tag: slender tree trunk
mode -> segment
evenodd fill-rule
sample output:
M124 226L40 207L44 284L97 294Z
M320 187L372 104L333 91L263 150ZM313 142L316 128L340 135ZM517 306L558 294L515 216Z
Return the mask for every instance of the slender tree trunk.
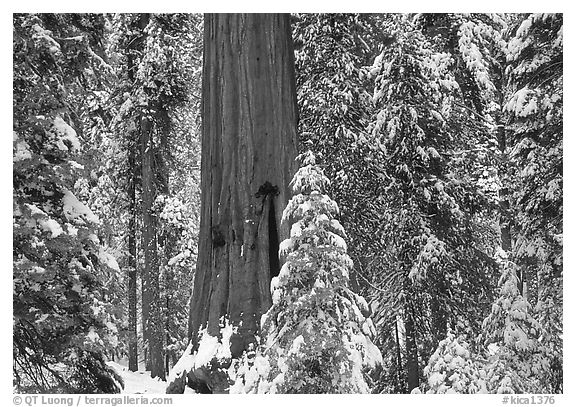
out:
M404 320L406 335L406 360L407 376L408 392L411 392L415 388L419 386L419 376L418 353L416 339L416 332L412 308L407 305L405 315L405 322Z
M158 235L159 250L161 267L163 271L164 278L163 287L165 298L163 312L165 343L169 346L172 332L172 324L170 323L173 315L171 308L172 304L172 294L177 287L174 286L172 267L167 264L175 252L175 245L177 238L171 230L167 228L162 228ZM161 100L156 108L156 121L158 128L160 139L160 144L155 154L155 170L158 187L158 192L166 197L170 195L169 184L169 177L168 158L170 154L169 140L171 125L170 118L165 103ZM164 363L166 376L170 368L170 352L165 352L165 358Z
M132 177L129 187L129 207L130 209L128 231L128 249L129 253L128 264L128 306L129 310L128 314L129 326L129 371L138 371L137 327L137 273L136 250L136 237L137 233L136 228L138 214L136 204L136 161L134 149L131 149L129 153L129 167L132 172Z
M398 386L402 386L403 389L405 387L401 384L403 384L402 375L402 368L401 349L399 337L398 325L398 321L396 319L395 324L395 332L396 350L397 366Z
M506 184L500 190L500 225L502 248L506 253L510 253L512 248L512 241L510 228L509 209L509 190ZM506 153L506 141L505 126L501 124L497 126L497 137L500 153L500 168L501 177L504 177L506 173L506 164L507 160Z
M143 135L145 131L151 133L149 120L145 119L141 120L140 136L141 159L142 207L142 249L144 252L144 266L141 273L141 294L142 326L145 362L145 368L147 371L151 370L150 347L150 332L149 328L150 310L150 270L153 266L150 263L150 251L157 249L149 246L152 244L156 245L155 235L152 243L150 217L151 201L151 194L149 182L152 182L152 178L149 160L145 163L145 156L147 141L146 139L152 134Z
M510 197L509 182L507 178L509 157L507 149L507 140L505 127L502 123L497 126L497 137L500 154L499 170L501 179L503 178L503 186L500 190L499 194L500 198L500 220L499 222L500 226L502 250L507 253L510 258L512 258L512 238L511 225L513 220L510 208ZM516 270L518 281L518 289L521 295L528 296L525 287L525 271L530 266L526 265L519 265ZM498 116L497 120L501 120Z
M502 250L512 259L513 238L512 233L513 216L510 207L510 184L509 173L510 169L508 164L510 160L507 133L506 135L505 116L502 110L495 118L497 124L496 129L496 139L500 153L498 167L499 177L503 186L500 190L499 195L500 200L499 215L499 221L501 236L501 242ZM507 86L507 76L503 67L499 72L500 77L498 87L498 101L500 106L504 106L505 102L505 90ZM516 270L518 281L518 289L521 294L526 294L524 290L524 278L523 267L517 267ZM501 63L505 66L504 62Z
M129 311L129 329L130 333L129 352L129 369L132 371L138 371L137 326L137 245L138 206L136 200L136 187L138 180L138 169L136 149L141 144L141 135L137 132L133 132L133 144L130 149L128 158L129 162L129 166L132 172L132 179L129 188L130 210L128 247L129 251L128 291ZM135 22L134 36L129 43L127 51L127 75L130 83L134 83L136 78L137 65L137 61L145 43L145 35L143 31L149 20L149 14L140 14L138 18ZM146 325L148 310L142 310L142 330L144 343L147 343L146 332ZM142 294L142 307L147 307L147 302Z
M142 203L143 225L142 237L145 263L143 277L143 315L144 313L144 298L147 298L148 311L146 328L148 341L148 351L147 358L150 364L151 377L165 378L163 358L164 325L162 321L162 306L160 300L160 291L159 276L160 272L158 255L157 232L158 227L157 218L152 208L156 195L156 178L154 160L155 147L154 147L152 122L147 117L143 117L141 121L141 133L142 141L141 145L142 165Z
M445 338L447 334L447 328L450 321L450 316L445 307L437 296L433 296L430 300L430 318L429 318L432 329L433 340L439 342ZM435 283L439 292L446 293L451 291L444 280L440 280Z
M281 225L282 212L290 196L289 184L295 168L297 114L292 41L288 14L207 14L204 23L203 119L201 185L201 218L198 260L191 303L188 334L197 348L197 333L201 327L206 327L211 335L219 335L222 316L239 329L232 338L231 351L233 356L239 356L258 332L260 316L271 306L270 279L279 272L278 243L289 236L288 225ZM209 378L204 380L213 391L223 391L227 384L211 382Z
M170 297L166 295L165 308L165 343L168 345L170 342L170 331L171 327L170 322L170 316L169 312L170 308ZM165 373L168 377L171 368L170 363L170 352L166 351L165 354Z
M150 18L150 14L146 13L142 13L133 21L132 32L133 38L128 42L127 51L127 75L131 84L136 83L136 73L138 69L138 62L142 54L146 41L146 36L145 29L149 22ZM147 289L148 275L147 277L148 269L146 266L142 271L141 280L141 313L142 335L144 346L144 357L146 370L150 370L149 356L147 351L148 337L148 331L147 327L150 301ZM138 250L136 242L136 236L137 218L136 211L137 207L136 203L131 208L132 212L130 233L132 237L132 245L129 244L130 255L134 263L134 273L137 269L137 254ZM142 135L138 132L134 132L134 145L129 154L129 160L132 160L133 176L133 200L136 202L137 163L136 150L138 146L142 146ZM131 287L129 278L129 290L136 291L136 280L133 281ZM135 333L135 328L130 330ZM138 324L134 322L135 327Z

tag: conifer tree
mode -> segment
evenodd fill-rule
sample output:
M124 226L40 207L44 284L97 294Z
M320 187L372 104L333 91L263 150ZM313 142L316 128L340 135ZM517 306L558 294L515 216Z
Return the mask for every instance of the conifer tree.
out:
M271 282L273 305L262 318L262 346L249 364L246 358L241 363L231 392L296 393L368 393L370 389L364 375L364 368L372 368L381 363L381 354L371 341L371 337L375 334L373 324L367 316L368 310L365 300L350 290L349 283L352 262L347 253L344 230L337 219L339 208L325 193L329 181L317 165L313 154L309 152L299 155L302 165L290 183L294 194L283 213L283 222L292 224L290 237L281 243L280 250L286 260L279 274Z
M447 337L440 342L437 349L431 357L423 372L426 379L425 383L421 386L426 393L444 394L445 393L464 393L468 394L481 393L487 393L486 372L482 367L482 362L477 360L471 351L470 346L462 336L457 336L450 330L447 335ZM419 393L418 389L412 393Z
M113 372L105 363L105 352L114 350L118 343L116 321L117 313L110 301L110 287L107 282L114 281L119 270L115 259L104 250L97 235L100 219L75 195L87 177L82 161L83 141L81 115L86 104L75 105L70 95L87 94L94 90L89 86L97 80L94 73L101 59L92 48L101 38L103 27L101 16L79 15L14 15L14 107L13 194L14 216L13 282L14 332L13 361L14 385L19 392L119 392L120 386Z
M549 369L548 361L543 358L542 346L538 339L541 333L541 326L532 315L532 308L527 300L520 294L515 264L508 260L506 253L501 252L499 260L502 273L499 282L500 292L498 297L492 306L491 312L483 322L483 332L482 338L488 358L486 369L490 372L487 378L488 384L488 391L496 393L531 393L539 391L538 378Z
M510 157L516 171L508 187L513 191L512 206L516 211L515 237L511 259L517 264L524 281L527 299L535 306L535 316L543 328L543 341L550 367L546 374L545 384L549 392L562 392L562 350L563 258L563 22L562 14L532 14L524 16L515 27L507 48L509 90L507 102L504 106L504 112L508 118L511 148Z
M178 113L188 115L188 92L192 87L186 83L192 74L188 52L193 43L189 38L192 21L198 17L181 14L118 14L111 21L115 29L110 39L110 52L114 57L118 86L111 95L109 103L113 114L107 139L111 146L105 153L115 161L109 173L128 188L118 192L125 202L123 216L127 243L120 246L128 246L127 265L128 275L131 369L137 370L136 356L137 276L136 270L140 265L142 287L141 306L144 347L147 367L154 376L164 377L169 365L166 361L165 346L173 347L177 341L168 331L174 333L172 321L173 315L168 311L173 297L172 288L174 276L168 262L176 255L177 237L186 221L182 216L187 211L178 211L180 219L172 218L173 203L177 204L170 186L170 175L172 168L172 146L178 144L174 136L176 126L187 119L175 118ZM144 255L139 257L138 248L143 249ZM143 264L138 264L137 258L144 258ZM140 237L143 244L137 245Z
M478 186L466 173L465 169L474 165L462 159L463 144L456 130L464 128L463 117L454 104L460 89L453 72L453 60L449 53L443 52L406 16L394 16L385 19L385 27L395 37L375 60L369 73L375 77L374 102L377 109L369 128L371 136L368 142L380 166L379 177L384 205L382 224L382 238L386 243L389 262L382 266L385 270L383 278L391 283L374 294L380 305L377 311L379 325L384 328L401 320L405 335L405 361L407 390L418 387L422 362L426 360L446 334L448 327L479 331L479 325L470 315L470 308L481 310L489 306L489 257L478 243L491 235L483 231L480 214L486 201Z

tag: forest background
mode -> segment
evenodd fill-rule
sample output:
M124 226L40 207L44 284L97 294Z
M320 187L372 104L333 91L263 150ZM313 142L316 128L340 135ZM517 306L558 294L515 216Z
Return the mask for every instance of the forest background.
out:
M329 173L329 178L331 178L334 182L334 179L338 180L338 172L335 170L331 172L330 169L328 169L326 170L326 165L324 165L326 171ZM369 66L371 64L366 63L365 66ZM404 350L403 348L403 352L406 352L405 348ZM497 273L494 275L498 275L498 272L494 272ZM427 352L431 352L432 349ZM481 76L482 75L478 76L477 77L477 78ZM394 339L392 338L391 340L393 341ZM395 363L391 361L390 363ZM441 336L442 336L442 334L438 335ZM329 147L327 148L331 148L333 147ZM186 267L188 266L184 266L184 268ZM352 224L352 223L353 222L349 223ZM426 335L421 335L424 336ZM385 86L384 84L383 86ZM362 144L361 142L360 144ZM338 182L337 180L336 182ZM368 199L370 199L369 197ZM373 279L372 281L374 281ZM438 342L437 340L436 342ZM316 50L315 51L316 53Z

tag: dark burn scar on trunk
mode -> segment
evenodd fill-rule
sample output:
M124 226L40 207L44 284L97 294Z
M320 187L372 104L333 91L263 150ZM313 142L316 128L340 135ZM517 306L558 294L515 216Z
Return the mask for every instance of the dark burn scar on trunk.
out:
M268 225L269 245L269 255L270 275L270 279L279 275L280 268L279 249L279 241L278 230L276 220L274 202L271 197L270 202Z
M256 198L264 198L268 195L275 196L279 195L279 191L278 186L274 185L273 185L268 181L265 182L265 183L261 185L255 195Z
M276 185L272 185L268 180L265 183L261 185L255 195L256 198L262 198L262 213L268 201L269 203L267 224L268 226L268 241L270 276L272 278L278 275L280 270L279 247L279 241L278 228L275 213L274 197L279 195L279 189Z
M214 247L220 247L225 246L226 242L222 228L220 225L215 225L211 227L212 241Z

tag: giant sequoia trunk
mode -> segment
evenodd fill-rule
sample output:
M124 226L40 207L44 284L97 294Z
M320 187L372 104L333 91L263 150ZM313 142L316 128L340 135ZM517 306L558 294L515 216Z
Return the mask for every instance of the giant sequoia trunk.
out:
M271 306L270 279L279 272L278 243L289 235L287 225L281 226L281 215L290 195L288 186L294 171L297 137L296 133L297 117L292 44L289 16L278 14L210 14L205 16L204 40L202 161L201 172L201 218L198 260L190 309L189 336L197 348L198 330L204 326L214 337L219 334L221 317L226 317L238 330L231 343L232 356L238 356L254 338L259 328L260 316ZM218 391L218 385L204 379L211 391Z

